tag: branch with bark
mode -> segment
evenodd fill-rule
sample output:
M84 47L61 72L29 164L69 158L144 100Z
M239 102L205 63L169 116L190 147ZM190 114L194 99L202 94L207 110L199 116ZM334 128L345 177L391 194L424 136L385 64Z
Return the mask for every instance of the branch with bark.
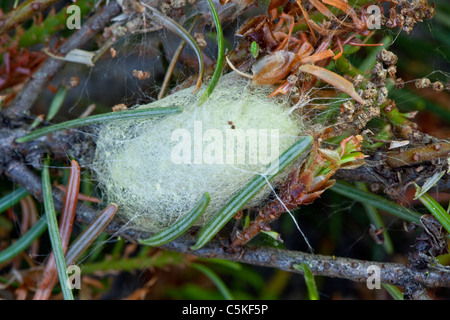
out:
M364 283L371 276L375 267L379 269L381 282L398 286L404 288L406 293L413 299L427 299L425 288L450 287L450 273L437 268L431 268L420 270L402 264L394 263L369 261L347 258L314 254L297 251L247 245L243 252L233 253L228 252L220 240L213 240L205 246L194 251L189 248L195 243L195 236L191 234L180 237L160 248L205 258L219 258L259 266L269 267L296 273L303 273L294 266L304 263L308 265L314 275L341 278ZM22 186L38 200L42 202L42 187L40 178L25 165L17 161L11 163L5 170L5 174L14 182ZM112 235L122 237L131 242L136 242L140 239L144 239L150 237L148 233L124 227L119 221L114 221L104 230ZM84 224L88 224L99 214L96 210L79 203L77 210L77 221ZM55 188L53 193L56 210L61 210L63 203L63 193Z

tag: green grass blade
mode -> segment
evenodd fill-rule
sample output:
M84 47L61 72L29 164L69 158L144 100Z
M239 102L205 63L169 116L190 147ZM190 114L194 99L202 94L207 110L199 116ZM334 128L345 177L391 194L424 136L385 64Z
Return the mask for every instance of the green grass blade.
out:
M361 190L347 183L337 181L334 186L329 189L335 192L344 196L362 203L365 203L373 206L380 210L382 210L404 220L415 223L420 224L420 214L411 211L402 206L395 203L387 199L369 192Z
M109 236L107 233L100 233L102 234L96 236L94 241L92 245L91 252L89 252L88 261L91 262L95 261L102 253L106 242ZM68 260L67 258L67 254L66 256L66 260ZM67 261L67 264L71 262Z
M225 49L223 32L222 29L219 17L212 1L213 0L207 0L216 26L217 35L218 51L218 55L214 72L210 82L207 87L205 91L200 98L199 105L203 104L208 98L211 94L215 88L220 78L223 69L224 63L224 53Z
M66 22L69 16L67 12L67 7L65 7L60 9L57 13L49 12L43 21L35 20L33 24L25 29L20 34L16 33L12 41L18 41L19 47L30 47L37 44L48 43L50 37L56 33L67 28ZM80 18L83 19L93 8L95 4L95 0L79 0L75 3L80 9ZM66 4L71 6L71 3Z
M120 259L120 255L123 253L123 249L126 243L125 239L121 237L119 237L117 242L115 243L113 248L111 251L111 258L114 259Z
M205 193L195 206L189 213L172 225L158 233L147 239L139 240L139 243L150 246L159 246L170 242L188 230L200 217L205 211L209 203L210 199L209 193Z
M386 231L385 226L376 208L372 205L363 202L362 204L370 221L374 226L374 227L378 229L383 228L383 233L384 241L383 246L387 254L393 254L394 250L392 242L388 232ZM354 183L358 189L368 192L368 189L365 183L359 182Z
M313 139L310 135L302 138L294 144L286 151L281 155L278 161L271 164L266 171L264 175L256 175L245 187L241 189L239 193L231 199L209 223L200 231L196 244L190 248L193 250L199 249L212 239L229 220L255 195L266 185L267 181L271 179L299 156L306 151L311 144Z
M389 91L389 96L393 98L397 103L397 105L405 104L409 104L417 110L425 109L435 114L439 119L444 120L448 123L450 123L450 112L448 107L444 105L434 102L430 98L429 100L426 96L422 96L412 91L407 87L406 87L401 90L394 89Z
M74 300L71 289L68 285L69 281L66 269L66 264L60 236L56 214L54 207L51 185L49 170L49 159L48 157L46 163L43 167L42 174L42 179L44 204L47 220L49 234L53 252L56 263L59 278L63 295L65 300Z
M47 228L46 217L44 216L39 220L37 221L33 227L29 229L27 233L26 233L13 244L0 252L0 264L9 260L13 258L25 250L39 237L44 233Z
M404 300L404 298L403 294L396 286L388 284L382 283L383 288L389 293L394 300Z
M226 286L224 282L209 268L203 265L195 263L190 264L192 267L206 275L216 286L220 292L226 300L233 300L232 294Z
M432 197L427 193L424 193L417 197L427 208L432 214L441 224L450 234L450 216L440 204ZM416 186L420 191L420 187L416 185Z
M441 171L436 173L425 181L425 182L422 186L417 188L417 191L415 195L415 199L417 199L424 194L428 192L442 177L446 172L445 171Z
M68 89L65 86L61 85L58 89L50 105L48 113L46 119L47 121L51 121L56 115L59 111L68 93Z
M309 267L304 263L300 264L302 265L293 265L294 269L296 269L303 272L305 280L306 285L308 290L309 299L312 300L319 300L319 295L314 277Z
M16 139L16 143L24 143L57 131L78 127L120 120L127 120L167 116L168 115L182 112L182 109L178 107L169 107L165 108L142 108L118 112L105 113L84 118L80 118L64 122L39 129L36 130L20 138Z
M24 188L20 187L7 195L0 199L0 213L4 212L7 209L13 206L26 196L28 195L28 193Z
M352 65L344 55L343 54L340 58L335 61L335 65L338 70L353 77L357 75L364 75L364 71L359 70Z

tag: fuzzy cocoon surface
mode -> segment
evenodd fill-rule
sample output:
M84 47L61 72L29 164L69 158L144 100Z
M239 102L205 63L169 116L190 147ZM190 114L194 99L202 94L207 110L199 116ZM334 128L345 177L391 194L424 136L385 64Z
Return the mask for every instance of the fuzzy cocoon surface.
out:
M264 137L267 142L267 154L270 158L270 162L274 161L302 135L304 129L300 118L288 113L289 106L286 98L267 98L273 89L265 87L252 87L249 81L233 75L227 75L222 77L211 97L202 105L198 106L197 99L201 94L192 95L193 88L182 90L166 98L142 107L162 107L177 106L183 109L182 113L158 119L111 122L100 127L95 158L93 168L107 201L116 203L119 208L119 215L133 227L150 232L156 232L171 225L193 208L204 192L209 192L211 197L209 206L197 225L203 225L244 186L257 174L264 172L265 165L260 160L253 164L250 159L255 151L246 144L244 164L236 160L232 163L226 160L227 150L227 133L234 129L248 134L248 129L258 131L258 142ZM272 190L267 186L248 205L255 205L268 195ZM234 143L234 154L239 155L238 144ZM271 146L275 146L278 152L271 152ZM201 128L201 141L196 135ZM279 139L274 140L278 131ZM251 143L247 135L246 142Z

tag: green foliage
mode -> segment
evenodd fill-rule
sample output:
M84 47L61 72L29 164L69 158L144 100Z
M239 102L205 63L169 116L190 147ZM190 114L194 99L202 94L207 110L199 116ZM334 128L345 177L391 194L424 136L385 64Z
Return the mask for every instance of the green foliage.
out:
M19 188L13 191L0 199L0 213L1 213L10 207L14 206L16 204L23 198L28 195L28 193L24 188L20 187Z
M49 109L46 120L50 121L54 118L61 108L64 101L68 93L68 89L64 86L60 85L49 107Z
M215 70L207 87L205 91L200 98L199 104L203 104L213 92L216 86L219 81L224 66L225 56L224 58L225 47L224 38L222 28L219 17L212 0L208 0L208 4L210 8L216 28L217 35L218 53Z
M224 299L229 300L233 300L232 294L231 293L225 284L212 270L205 266L201 264L194 263L190 265L195 269L201 272L207 276L216 286L222 295Z
M404 300L403 293L395 286L388 284L382 283L382 287L389 293L394 300Z
M271 164L263 175L258 175L244 187L242 188L240 192L229 201L220 211L199 233L196 244L190 249L196 250L202 247L213 238L228 221L254 196L265 186L267 181L269 181L308 149L312 142L312 137L308 136L302 138L291 146L291 147L280 156L279 160Z
M440 204L432 197L427 193L423 193L419 190L421 189L416 183L416 187L419 195L416 196L427 208L430 212L440 223L447 231L449 234L450 232L450 216Z
M160 246L169 242L175 239L187 231L200 217L205 211L209 203L210 197L208 193L205 193L196 205L190 212L173 224L167 228L149 238L138 241L142 244L150 246Z
M47 43L50 37L59 31L64 31L66 28L66 21L69 15L66 11L66 8L62 8L61 10L57 12L51 11L44 20L40 23L34 23L21 34L19 38L19 47L30 47L38 44ZM80 9L80 13L82 17L89 13L94 5L95 0L79 0L75 3Z
M347 183L341 182L337 182L330 190L362 203L368 204L379 209L389 213L399 218L412 222L419 224L420 222L420 215L407 209L406 208L387 199L367 191L361 190Z
M51 185L49 169L50 161L48 157L47 160L42 170L42 179L43 191L44 205L47 219L47 223L53 252L56 263L59 278L65 301L66 300L74 300L71 288L67 284L69 283L66 268L66 264L60 236L56 214L53 202L53 195Z
M16 256L25 250L38 238L46 231L47 227L46 221L46 217L44 215L33 227L29 229L27 233L21 236L20 239L15 242L7 248L0 252L0 263L8 261Z
M257 59L256 58L258 57L260 50L260 48L257 42L253 41L251 45L251 51L253 58Z
M314 276L311 271L307 264L303 263L300 265L294 265L294 268L303 272L304 274L305 281L308 291L309 299L312 300L319 300L319 293L318 293Z
M183 110L177 107L170 107L166 108L143 108L126 111L106 113L72 120L41 128L36 130L31 133L17 139L16 140L17 143L22 143L30 141L57 131L89 125L105 123L105 122L121 120L140 119L166 116L172 114L179 113Z

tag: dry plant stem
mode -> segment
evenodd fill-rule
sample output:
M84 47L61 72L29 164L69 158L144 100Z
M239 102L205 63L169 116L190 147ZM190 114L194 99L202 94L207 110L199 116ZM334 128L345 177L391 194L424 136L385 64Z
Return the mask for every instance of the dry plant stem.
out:
M66 257L65 256L67 265L75 263L82 253L91 246L98 237L109 224L112 220L117 212L118 206L112 203L106 207L103 211L96 216L94 218L92 221L74 241L72 245L67 252Z
M67 190L65 194L61 219L60 226L60 233L62 245L64 253L67 251L76 211L76 207L80 183L81 173L80 169L76 161L72 159L71 166L71 170ZM58 279L58 275L55 261L53 253L52 253L49 258L48 262L44 271L42 279L33 299L36 300L47 300L50 296L52 290Z
M27 202L25 198L24 198L20 200L21 216L20 229L21 233L25 234L29 229L30 228L31 212ZM16 257L13 263L13 268L18 269L20 269L20 265L22 261L22 257Z
M386 155L386 161L388 165L392 168L415 164L426 161L429 161L435 159L448 157L450 154L450 143L446 142L440 142L429 145L412 148L407 150L403 152L398 151L388 152Z
M29 228L30 226L30 222L31 218L30 215L31 215L29 206L25 199L21 199L20 201L21 213L22 213L21 220L20 229L21 227L21 232L25 233Z
M31 225L33 225L37 222L39 218L35 202L33 198L29 195L25 197L25 200L30 211L31 215ZM37 255L39 251L39 241L37 238L31 245L30 249L29 250L29 256L34 259Z
M304 8L301 2L301 0L296 0L297 3L300 8L301 11L306 20L306 24L307 24L313 38L313 43L314 45L317 41L317 37L316 39L315 33L312 27L309 23L308 21L310 20L309 16L307 12Z
M28 194L26 197L20 200L21 213L22 213L20 230L22 234L25 234L38 220L37 208L36 207L33 198ZM39 241L37 238L31 245L26 255L21 258L30 259L31 262L30 265L34 265L32 258L35 258L37 256L39 247ZM13 265L18 270L21 263L21 259L16 259ZM7 209L12 211L12 208Z
M26 186L26 190L36 199L42 203L43 198L42 191L42 186L39 177L25 165L18 161L11 161L7 168L5 169L5 173L11 180L20 185ZM57 211L62 211L64 206L64 193L57 189L58 188L53 188L53 197L55 209ZM89 214L94 215L96 214L96 211L88 207L86 207L84 211ZM79 208L77 206L77 211Z
M291 272L302 273L292 265L307 263L314 275L341 278L360 282L368 279L367 266L380 266L381 282L396 285L407 289L413 287L423 290L422 286L429 288L450 287L450 274L431 268L427 270L416 270L401 264L366 261L348 258L342 258L331 256L325 256L295 251L262 247L246 246L245 251L230 255L219 241L214 240L198 250L193 251L189 249L195 242L195 238L191 236L183 236L161 247L164 249L207 258L220 258L260 266L275 268ZM39 177L24 165L13 161L5 171L11 180L21 185L40 200L42 199L42 189ZM122 237L132 242L150 237L149 234L130 229L125 229L119 224L113 221L105 231L113 235ZM83 206L77 206L77 221L88 225L99 213L89 207ZM56 210L61 210L63 195L59 190L55 190L54 195L55 206Z
M88 202L96 203L100 203L102 202L101 199L85 195L86 194L78 193L78 200ZM66 192L67 188L65 186L61 185L57 184L59 185L56 185L54 186L63 192Z
M177 62L186 44L187 43L183 40L182 40L173 56L173 57L167 70L164 78L163 83L157 98L159 100L163 98L170 81L170 79L175 68Z
M163 98L174 70L179 59L186 44L186 40L181 40L177 49L173 56L171 61L164 78L163 83L157 98L159 100ZM196 17L193 22L189 29L189 30L186 31L190 34L196 25L198 19Z
M309 266L314 275L341 278L359 282L365 282L369 275L367 270L369 266L375 266L380 268L380 281L386 283L406 288L419 284L429 288L446 287L450 287L450 273L447 273L432 269L419 271L419 270L409 268L402 264L377 262L331 256L326 256L296 251L255 246L246 246L244 252L232 254L228 253L219 241L212 241L200 249L189 252L189 245L196 239L189 237L180 237L180 238L162 247L168 250L192 254L200 257L209 258L220 258L260 266L264 266L297 273L302 273L293 267L295 265L305 263Z
M39 201L42 202L43 199L41 182L38 176L25 165L18 161L11 161L5 170L5 174L15 183L26 186L26 190ZM98 214L98 212L90 207L78 203L77 210L77 217L82 221L89 224ZM55 209L57 211L62 211L63 205L64 193L57 188L53 188L53 197Z
M390 196L401 195L404 191L413 181L420 185L421 185L434 173L438 170L445 170L445 167L426 164L418 164L423 170L417 172L415 167L406 167L390 168L383 165L378 166L374 166L373 163L367 162L360 167L355 169L346 169L338 170L333 178L351 182L359 181L370 184L372 187L374 192L388 191L394 191L394 194L389 192ZM444 175L431 189L441 192L450 192L450 175Z
M6 118L16 119L20 118L23 114L31 108L38 97L49 82L64 65L65 61L53 59L49 58L39 69L33 76L29 78L21 90L12 102L10 106L3 112ZM63 56L72 50L83 46L107 25L113 17L120 13L120 7L116 2L112 2L96 14L83 24L82 28L64 42L55 54Z

